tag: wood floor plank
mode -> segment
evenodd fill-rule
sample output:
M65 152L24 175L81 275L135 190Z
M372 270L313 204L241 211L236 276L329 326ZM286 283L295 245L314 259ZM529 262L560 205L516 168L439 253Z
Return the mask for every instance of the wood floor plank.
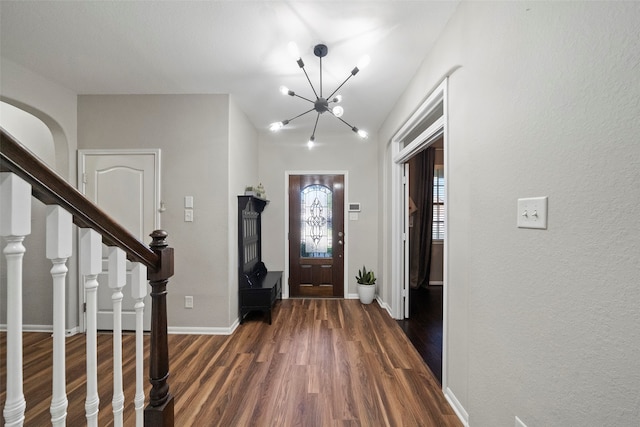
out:
M273 312L273 322L270 326L261 314L250 314L231 336L170 335L170 391L175 397L175 425L180 427L239 426L328 426L462 426L443 395L438 382L395 321L376 304L363 305L357 300L323 299L291 299L278 302ZM50 426L50 408L52 342L50 334L24 333L25 396L27 401L26 426ZM67 389L70 403L67 426L84 425L85 373L84 335L67 337ZM110 334L98 334L98 357L100 405L99 426L112 426L111 402L112 384L111 372L112 340ZM135 366L134 335L124 335L123 372L125 379L125 426L133 426L135 422L133 407ZM6 368L3 362L0 371L0 405L4 405ZM5 361L6 335L0 332L0 362ZM148 353L149 341L145 336L145 348Z

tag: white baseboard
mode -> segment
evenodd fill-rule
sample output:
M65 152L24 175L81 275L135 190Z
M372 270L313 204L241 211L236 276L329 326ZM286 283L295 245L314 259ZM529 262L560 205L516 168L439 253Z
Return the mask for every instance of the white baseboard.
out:
M51 325L23 325L22 327L22 331L25 332L45 332L52 333L53 331L53 326ZM0 331L5 331L6 333L7 328L7 324L0 324Z
M351 294L346 294L348 295L344 298L347 299L358 299L359 297L357 293L349 293Z
M23 325L22 332L36 332L53 333L53 325ZM65 330L65 336L67 337L75 335L81 332L77 326L72 328ZM0 331L6 332L7 328L7 324L0 324Z
M68 329L65 330L65 336L67 336L67 337L75 335L81 332L78 326Z
M376 300L379 306L387 311L392 319L393 317L391 307L386 303L381 300L379 296L378 297L377 295Z
M214 335L231 335L239 325L239 321L236 319L234 323L229 328L219 327L168 327L168 334L179 334ZM23 325L22 330L24 332L34 332L53 333L53 325ZM65 330L65 336L69 337L77 334L81 332L78 327ZM7 331L6 324L0 324L0 331L5 332Z
M201 335L231 335L239 325L239 321L237 318L230 327L168 327L167 329L169 334Z
M454 411L458 417L465 427L469 427L469 416L467 412L451 390L447 387L444 393L446 399L452 407Z

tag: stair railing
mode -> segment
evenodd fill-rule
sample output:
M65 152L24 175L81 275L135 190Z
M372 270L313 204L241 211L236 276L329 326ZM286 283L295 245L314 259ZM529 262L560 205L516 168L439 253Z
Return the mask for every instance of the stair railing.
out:
M121 313L122 291L126 281L125 258L133 263L131 291L136 304L136 392L134 400L137 426L169 427L174 425L174 402L167 381L169 370L166 297L168 280L174 273L173 248L168 247L166 231L156 230L151 234L152 242L148 248L101 210L18 142L13 136L0 128L0 233L8 243L3 251L7 261L7 317L6 396L3 414L6 427L24 425L26 404L23 392L22 337L22 285L23 257L26 250L22 243L26 235L30 234L31 214L31 196L47 205L46 232L46 256L52 261L53 303L53 376L52 380L51 421L53 426L65 426L67 405L65 369L65 298L66 262L72 254L72 223L79 227L80 250L83 254L80 271L84 278L86 296L87 394L85 402L85 414L88 426L97 426L99 403L97 385L97 277L102 271L102 244L109 246L109 287L113 290L114 322L114 391L112 405L115 426L122 426L124 399L122 388L122 346ZM143 360L143 313L147 279L150 283L152 304L149 365L151 388L148 405L144 409Z

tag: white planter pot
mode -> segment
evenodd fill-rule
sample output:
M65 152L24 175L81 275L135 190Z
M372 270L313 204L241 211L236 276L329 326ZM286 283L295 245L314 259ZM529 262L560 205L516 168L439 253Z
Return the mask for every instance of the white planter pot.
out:
M358 284L358 293L361 303L366 304L370 304L374 299L375 295L375 291L376 285L368 285Z

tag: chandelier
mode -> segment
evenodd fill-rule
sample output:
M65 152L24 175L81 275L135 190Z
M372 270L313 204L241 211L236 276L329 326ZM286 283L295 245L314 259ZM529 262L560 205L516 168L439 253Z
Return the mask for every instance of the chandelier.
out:
M280 91L283 95L287 95L300 98L312 104L312 108L287 120L272 123L269 128L272 131L278 131L295 119L305 115L313 111L317 113L315 123L312 134L307 144L310 149L314 146L315 135L320 115L327 112L349 127L354 132L363 139L368 137L367 132L352 125L345 121L342 117L344 110L339 104L342 99L342 95L336 95L337 91L352 77L354 76L369 63L370 59L366 56L360 60L347 77L329 96L323 96L322 63L322 58L326 56L328 52L327 46L323 44L319 44L315 46L313 51L315 56L319 58L320 79L319 80L319 91L317 91L310 79L304 67L304 63L294 42L288 44L291 53L296 59L298 65L304 73L311 87L316 99L314 100L301 96L284 86L280 86Z

